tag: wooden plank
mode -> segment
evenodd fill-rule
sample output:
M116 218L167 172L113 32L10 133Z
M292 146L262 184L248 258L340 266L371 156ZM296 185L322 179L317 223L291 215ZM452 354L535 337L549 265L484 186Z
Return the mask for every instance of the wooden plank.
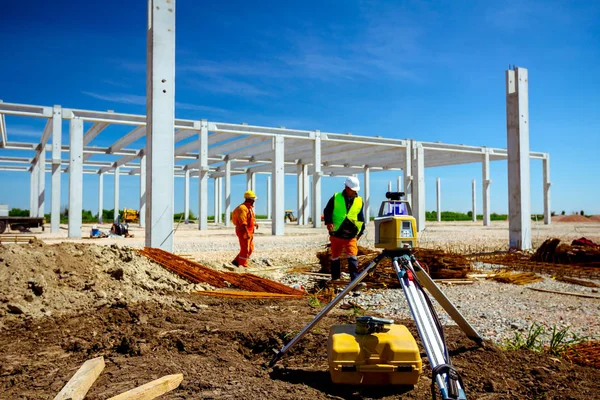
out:
M175 374L171 375L168 375L118 395L107 400L148 400L153 399L178 387L183 379L183 374Z
M55 400L79 400L83 399L92 385L101 373L105 366L104 360L102 356L86 361L67 383L54 399Z
M600 296L586 294L582 293L566 292L557 291L541 289L537 288L528 288L528 289L536 291L551 293L557 294L570 295L579 297L590 298L600 299Z

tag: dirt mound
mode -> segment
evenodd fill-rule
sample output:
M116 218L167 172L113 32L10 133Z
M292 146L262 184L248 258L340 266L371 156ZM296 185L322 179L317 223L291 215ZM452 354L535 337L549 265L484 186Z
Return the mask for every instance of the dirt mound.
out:
M594 215L588 218L590 219L588 220L596 222L600 222L600 215Z
M319 312L300 300L280 302L252 300L201 299L206 301L198 311L188 311L155 302L122 306L102 307L95 312L79 316L47 317L37 321L18 321L0 332L0 393L2 398L53 398L86 359L103 355L107 366L87 394L86 399L105 399L138 385L168 374L183 373L184 379L180 387L160 398L169 399L230 398L260 399L328 399L333 398L390 400L400 398L422 400L430 400L431 370L423 353L423 374L416 387L357 387L331 384L327 364L327 338L329 327L334 324L354 322L354 318L345 311L335 310L324 318L318 327L301 339L272 370L266 368L274 353ZM560 359L528 351L501 352L494 346L478 347L453 325L445 330L453 363L461 375L468 397L474 399L547 398L594 399L600 389L600 370L576 365ZM413 321L396 321L406 324L421 346ZM185 295L185 301L195 301L193 295Z
M145 258L131 249L114 245L109 247L86 244L64 243L56 245L46 245L38 240L28 244L18 244L0 245L0 318L7 316L5 320L13 318L47 316L68 313L89 311L107 305L150 300L158 293L183 292L206 289L207 285L193 285ZM174 303L174 298L161 297L160 301Z
M574 214L572 215L557 216L552 218L552 221L559 222L590 222L590 219L586 217L581 215Z

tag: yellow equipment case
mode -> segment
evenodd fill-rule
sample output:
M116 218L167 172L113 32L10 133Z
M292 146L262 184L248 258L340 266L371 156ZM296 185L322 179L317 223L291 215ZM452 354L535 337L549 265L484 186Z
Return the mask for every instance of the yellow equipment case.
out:
M414 338L404 325L394 324L392 320L385 320L393 323L383 325L378 329L370 333L362 328L357 318L357 324L335 325L330 329L328 345L328 354L329 368L332 382L337 384L368 385L416 385L422 370L422 362L417 344ZM373 317L360 317L368 319Z

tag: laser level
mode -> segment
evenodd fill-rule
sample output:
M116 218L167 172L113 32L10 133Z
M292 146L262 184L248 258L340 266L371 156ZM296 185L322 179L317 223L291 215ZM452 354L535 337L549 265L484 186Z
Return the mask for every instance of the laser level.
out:
M374 219L375 227L375 247L390 250L395 250L413 248L417 246L417 236L416 221L412 214L410 204L401 198L406 194L403 192L386 192L386 197L388 200L382 202L378 216Z

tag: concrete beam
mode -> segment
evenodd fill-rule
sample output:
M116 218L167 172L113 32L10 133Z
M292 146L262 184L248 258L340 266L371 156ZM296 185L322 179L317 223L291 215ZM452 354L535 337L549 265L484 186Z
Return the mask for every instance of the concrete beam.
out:
M146 126L138 126L130 132L121 138L119 140L109 147L109 153L113 153L121 150L130 144L140 139L146 135Z
M92 125L92 126L84 135L83 141L83 145L85 146L89 144L94 138L98 136L98 134L104 130L109 124L105 122L97 122Z
M172 252L173 248L174 181L173 177L174 163L174 138L175 120L174 116L175 100L175 0L149 0L147 47L147 116L146 120L147 182L147 195L148 219L146 227L146 246Z

